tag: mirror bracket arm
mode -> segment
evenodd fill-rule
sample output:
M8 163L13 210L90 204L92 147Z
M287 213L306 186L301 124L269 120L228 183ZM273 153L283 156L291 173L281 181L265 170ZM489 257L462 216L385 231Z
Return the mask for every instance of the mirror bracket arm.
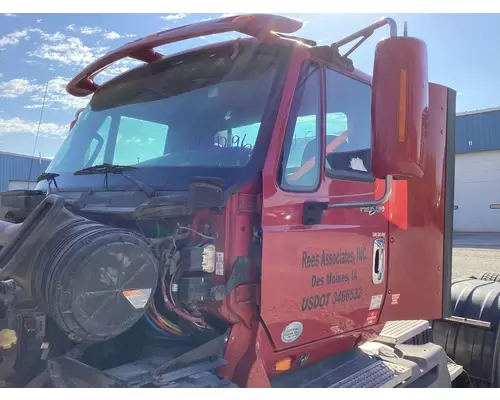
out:
M385 179L385 190L383 196L380 198L375 200L367 201L341 202L342 203L309 201L304 203L302 223L305 225L311 225L320 224L321 222L323 211L333 208L368 208L370 213L377 213L377 207L384 205L390 198L393 192L393 175L387 175Z
M385 179L385 190L383 195L380 199L368 201L343 202L341 203L327 203L327 208L354 208L358 207L363 208L377 207L382 205L386 203L390 198L392 194L393 190L393 175L387 175Z

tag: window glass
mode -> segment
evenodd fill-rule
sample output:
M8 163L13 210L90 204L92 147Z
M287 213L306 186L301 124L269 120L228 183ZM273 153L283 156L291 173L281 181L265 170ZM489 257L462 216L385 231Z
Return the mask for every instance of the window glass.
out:
M319 137L320 127L318 118L320 107L320 71L317 66L309 64L304 71L297 87L287 128L281 171L281 185L283 189L293 191L312 191L316 189L319 183L320 175L319 161L320 149L320 142Z
M371 134L371 90L370 86L352 78L348 77L330 69L326 69L326 141L325 166L327 174L334 177L340 174L350 174L370 176Z
M120 123L117 136L113 164L126 165L131 165L150 160L163 156L168 132L168 126L163 124L121 116Z
M182 167L198 168L209 167L227 168L242 167L250 161L260 126L265 114L279 66L277 54L266 47L252 50L251 59L235 53L235 57L230 57L226 50L215 50L201 56L197 53L180 56L176 60L166 59L154 65L146 65L116 79L94 95L72 130L72 144L59 151L47 171L52 172L72 172L87 166L105 163L132 165L137 168ZM106 126L106 136L102 131L103 121L108 118L113 122ZM92 154L100 147L98 157L92 163ZM105 140L102 147L98 135Z
M105 146L103 144L107 142L111 125L111 117L107 117L103 122L101 126L98 130L97 135L92 139L88 149L85 156L85 166L94 165L100 165L104 163ZM95 157L95 161L92 162L92 158Z
M260 127L260 122L249 125L246 125L234 128L228 129L223 130L216 133L214 137L214 145L218 147L242 147L252 149L255 145Z

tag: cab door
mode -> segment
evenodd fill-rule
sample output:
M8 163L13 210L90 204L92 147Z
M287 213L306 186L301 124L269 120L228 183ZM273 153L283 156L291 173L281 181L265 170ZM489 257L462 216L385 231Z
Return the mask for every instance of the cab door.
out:
M261 315L275 346L278 350L361 329L376 324L387 286L386 243L388 224L383 208L327 208L328 203L336 203L373 200L382 196L385 188L383 181L374 180L370 174L371 106L370 84L308 60L303 63L301 72L296 82L291 103L284 100L279 116L288 119L286 125L277 123L263 172L263 210L262 215L263 247Z

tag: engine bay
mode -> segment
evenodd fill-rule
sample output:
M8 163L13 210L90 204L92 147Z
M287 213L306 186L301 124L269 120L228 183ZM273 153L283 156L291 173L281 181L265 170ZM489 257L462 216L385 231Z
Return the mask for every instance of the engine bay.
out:
M234 286L248 277L248 263L240 261L226 283L221 277L224 266L224 254L218 242L224 227L224 191L217 184L199 180L191 185L189 193L154 197L135 208L131 216L110 218L106 213L88 218L77 203L57 195L31 191L8 192L0 194L0 242L3 247L0 252L0 384L6 387L44 386L52 384L58 374L49 368L51 359L68 356L100 371L115 368L150 353L157 354L163 350L174 349L182 354L223 335L231 324L217 313L218 305Z

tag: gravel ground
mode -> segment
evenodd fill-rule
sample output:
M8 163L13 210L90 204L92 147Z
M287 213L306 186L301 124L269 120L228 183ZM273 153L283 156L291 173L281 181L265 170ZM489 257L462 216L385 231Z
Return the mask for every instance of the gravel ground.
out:
M500 234L493 233L489 234L483 233L474 234L456 233L454 237L453 262L453 277L466 276L472 275L477 277L484 272L500 272Z

